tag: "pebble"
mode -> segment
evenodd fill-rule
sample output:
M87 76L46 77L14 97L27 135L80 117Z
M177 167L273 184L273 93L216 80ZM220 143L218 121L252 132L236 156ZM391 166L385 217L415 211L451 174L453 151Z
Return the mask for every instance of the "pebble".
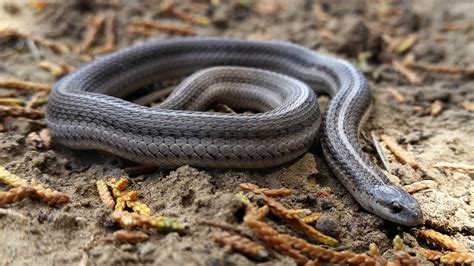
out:
M332 237L337 238L339 237L341 230L340 232L340 227L338 223L332 218L328 216L324 215L318 219L315 225L315 228L325 234Z
M330 200L326 198L320 198L319 200L319 204L322 210L328 210L334 207L335 206L333 202Z
M37 217L38 222L41 223L47 222L50 223L54 221L54 217L43 212L40 212Z
M415 131L401 137L400 142L403 144L415 144L423 140L427 139L432 136L433 132L428 130L427 131L421 130L423 131Z
M157 246L154 244L150 242L147 242L141 245L138 245L138 253L139 257L143 258L144 257L150 255L156 250Z
M127 251L130 252L134 250L134 249L133 245L132 245L128 243L124 244L123 243L120 247L123 251Z

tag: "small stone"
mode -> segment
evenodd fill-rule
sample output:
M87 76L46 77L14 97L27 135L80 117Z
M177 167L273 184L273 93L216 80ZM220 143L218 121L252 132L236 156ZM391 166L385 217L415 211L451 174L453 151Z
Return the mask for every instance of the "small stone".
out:
M50 223L54 221L54 217L45 213L41 212L39 213L37 218L38 222L42 224L42 223L46 222Z
M61 213L53 222L54 226L58 228L66 228L76 230L85 225L87 221L81 221L81 219L80 218L70 214L66 213ZM82 218L82 219L86 220L83 218Z
M89 254L91 257L96 259L102 256L103 250L99 249L93 249L89 251Z
M16 15L20 12L20 8L13 2L8 2L4 4L3 7L4 10L11 15Z
M113 229L118 228L117 224L111 219L109 218L103 221L102 226L105 228Z
M132 245L128 243L124 244L123 244L119 247L124 251L130 252L134 250L134 249L133 245Z
M336 238L338 238L340 233L340 227L337 222L330 217L325 215L324 215L318 219L315 225L315 228L321 232L329 236Z
M138 253L141 258L151 255L156 249L157 247L156 245L150 242L147 242L143 244L138 246Z
M317 202L317 198L315 194L308 194L304 195L300 195L295 197L295 200L298 202L302 203L306 205L310 205L313 206Z
M320 198L319 200L319 204L322 210L328 210L334 207L335 206L333 202L330 200L326 198Z
M76 217L75 220L78 226L85 226L87 223L87 219L83 217Z
M415 144L423 140L425 140L432 136L432 131L415 131L401 137L400 142L403 144Z

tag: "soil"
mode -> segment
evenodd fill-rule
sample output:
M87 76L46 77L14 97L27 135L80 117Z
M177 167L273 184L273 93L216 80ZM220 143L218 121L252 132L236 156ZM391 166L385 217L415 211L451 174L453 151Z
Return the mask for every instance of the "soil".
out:
M371 131L377 136L383 133L394 137L421 165L422 170L417 171L397 161L388 150L384 150L390 166L389 175L393 182L403 185L426 179L437 181L439 187L414 193L423 208L424 224L415 228L404 227L383 220L363 210L337 180L324 161L320 147L316 145L304 156L283 166L259 170L197 169L184 165L172 171L158 169L149 173L130 177L130 185L155 214L177 217L191 226L187 233L152 233L148 241L134 245L118 243L111 236L118 226L111 224L109 212L100 201L95 184L96 180L127 175L124 169L135 164L109 154L95 151L77 151L55 144L47 151L27 144L25 136L46 126L44 121L21 118L3 118L4 132L0 134L0 164L12 172L27 179L34 178L71 196L71 203L51 207L30 199L0 207L0 265L105 265L146 264L169 265L254 265L256 261L222 247L213 241L213 235L218 229L201 224L202 219L230 224L251 233L242 223L242 204L235 196L241 182L251 182L263 187L274 188L285 187L292 190L292 195L281 200L287 206L295 209L306 208L324 213L316 227L325 233L336 236L344 250L366 252L370 243L376 243L385 254L390 252L392 240L398 233L411 249L421 246L440 250L439 246L416 237L416 228L431 228L451 236L467 249L474 249L474 175L462 172L442 170L432 167L437 162L451 162L474 163L474 113L462 108L462 101L474 99L474 80L457 75L446 75L414 71L422 80L422 84L414 85L392 67L391 59L403 60L407 53L412 54L417 62L466 67L474 62L474 5L468 1L425 0L421 1L290 1L266 0L252 6L252 1L220 1L216 7L205 1L177 1L180 7L189 7L191 11L211 18L210 26L194 26L200 35L227 36L256 40L278 39L298 43L323 53L346 59L358 65L364 72L370 83L374 101L372 114L362 131L363 148L375 162L382 166L370 139ZM149 38L166 38L173 34L155 32L151 37L132 35L126 29L134 18L153 18L163 22L184 23L171 16L158 15L160 6L153 1L96 1L80 0L58 1L30 1L34 3L48 3L44 9L25 1L0 1L0 27L6 26L41 35L76 46L82 41L86 16L100 12L116 13L116 34L119 48L142 42ZM0 79L17 79L53 84L56 80L37 66L40 61L64 62L76 67L91 61L91 56L74 53L59 55L40 45L35 53L23 39L1 41L0 60ZM411 34L417 35L417 42L404 53L396 54L388 50L384 34L398 41ZM273 253L269 260L260 265L295 265L292 259ZM280 231L303 236L272 216L268 220ZM388 94L387 87L396 88L407 100L399 104ZM435 100L441 101L444 110L437 116L430 115L429 108ZM18 92L18 97L28 99L32 94ZM422 256L416 255L420 263L430 265ZM0 94L11 94L12 90L0 89ZM322 106L328 102L327 97L320 96ZM95 47L103 42L103 37L99 37ZM0 189L7 190L8 186L1 184ZM421 111L415 111L414 106L421 106ZM323 13L314 11L318 6ZM393 14L383 10L396 10ZM117 6L107 4L117 2Z

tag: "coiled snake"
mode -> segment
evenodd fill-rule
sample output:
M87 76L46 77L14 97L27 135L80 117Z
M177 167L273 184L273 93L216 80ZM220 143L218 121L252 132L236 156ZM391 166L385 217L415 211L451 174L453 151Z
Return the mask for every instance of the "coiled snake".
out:
M339 180L365 209L385 219L405 225L418 225L422 219L420 207L414 198L390 182L378 167L371 163L358 144L358 130L371 102L371 95L365 78L357 69L345 61L322 55L301 46L284 42L262 41L247 41L232 39L196 37L152 41L125 49L99 59L68 75L55 85L48 104L47 123L55 139L66 146L77 149L100 149L143 164L171 167L187 164L200 167L259 168L285 163L305 153L314 141L322 120L314 92L328 93L332 98L326 111L320 137L326 161ZM190 74L158 108L145 107L121 99L145 85L181 77ZM217 102L241 109L251 109L261 112L253 115L204 112L209 105Z

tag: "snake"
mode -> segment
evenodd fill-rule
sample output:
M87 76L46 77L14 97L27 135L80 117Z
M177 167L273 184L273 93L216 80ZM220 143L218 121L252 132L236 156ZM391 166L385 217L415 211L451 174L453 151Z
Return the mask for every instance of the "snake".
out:
M184 165L207 168L265 168L284 164L292 161L304 154L317 142L321 144L325 160L333 173L358 203L366 210L388 221L407 226L419 225L423 218L419 204L415 198L391 182L384 172L363 152L358 139L361 128L369 113L371 102L371 93L366 78L358 69L345 60L322 54L300 45L283 41L253 41L219 37L176 37L168 39L155 39L131 46L94 60L59 80L51 91L47 107L46 123L56 141L72 149L92 149L105 151L141 164L163 167L176 167ZM133 103L126 98L148 85L183 79L164 102L151 107ZM217 102L239 110L253 110L252 114L212 112L208 109ZM331 99L322 116L320 112L316 94L327 94Z

